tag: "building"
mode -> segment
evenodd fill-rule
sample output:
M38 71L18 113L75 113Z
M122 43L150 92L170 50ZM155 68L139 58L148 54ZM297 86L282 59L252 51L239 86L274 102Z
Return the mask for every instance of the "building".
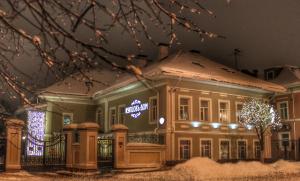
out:
M265 79L272 82L279 84L287 88L287 91L282 93L277 93L272 99L272 103L276 106L280 116L284 123L282 129L277 133L273 134L272 143L273 141L273 152L272 156L278 158L290 159L295 160L300 160L300 143L299 145L300 137L300 110L299 112L300 104L300 67L286 65L284 66L275 67L264 70Z
M277 93L283 93L286 89L282 86L252 77L230 68L212 61L195 52L179 52L170 56L166 52L166 47L162 47L160 57L165 57L151 65L144 67L142 76L136 76L125 73L118 73L105 70L87 72L87 75L101 83L93 84L87 82L79 75L74 75L61 82L54 84L43 91L40 96L46 100L46 115L45 134L49 136L62 130L63 126L71 123L90 122L97 122L101 127L100 136L110 136L112 125L117 124L125 124L128 128L128 142L146 142L166 144L166 160L185 160L195 156L207 157L217 160L258 159L260 154L260 149L256 135L250 126L245 128L238 124L240 110L245 99L253 97L267 101ZM159 139L154 139L155 135L159 135ZM265 151L271 151L268 147Z

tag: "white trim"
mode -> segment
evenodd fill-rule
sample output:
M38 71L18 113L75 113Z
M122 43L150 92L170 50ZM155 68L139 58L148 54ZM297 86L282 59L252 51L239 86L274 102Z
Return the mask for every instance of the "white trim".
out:
M65 93L57 93L57 95L41 95L37 96L39 97L46 100L48 102L68 103L75 104L93 105L95 105L95 104L91 98L91 96L85 95L61 95Z
M257 136L256 133L252 132L253 133L246 132L242 133L238 132L223 132L207 131L195 131L190 130L186 131L174 131L174 133L179 133L194 134L206 134L213 135L211 134L224 135L242 135Z
M220 119L220 103L224 102L227 103L228 103L228 108L229 106L228 111L228 117L226 123L230 123L231 121L231 111L230 100L220 99L218 99L218 122L223 123L225 122L221 122Z
M231 139L223 138L219 138L218 142L219 140L219 148L218 146L219 154L219 160L221 160L221 148L220 150L221 146L221 141L228 141L229 143L229 158L227 159L231 159L232 157L231 153L232 155L231 150Z
M208 122L212 122L212 98L200 97L199 98L199 120L205 122L207 122L202 120L201 119L201 100L205 100L209 102L209 106L208 104L209 108L209 118Z
M289 101L285 100L287 101L281 101L277 102L277 111L279 112L279 116L281 117L281 111L280 104L285 103L286 103L287 107L287 118L285 119L280 118L283 120L283 121L288 120L289 120Z
M120 104L122 105L118 105L118 109L117 114L118 115L117 118L118 124L120 124L120 118L121 114L120 113L120 108L124 108L125 110L126 105L124 104ZM125 111L124 114L124 118L123 123L124 125L126 120L125 117Z
M202 157L202 148L201 150L202 146L202 143L200 142L205 141L210 141L211 143L211 149L210 147L211 151L210 149L211 154L210 152L211 156L210 160L211 159L214 159L213 148L213 139L211 138L201 138L199 139L200 153L200 157Z
M280 132L278 133L279 143L279 148L282 150L284 150L284 146L282 144L283 140L282 135L284 134L288 134L289 136L289 140L288 138L289 144L290 145L287 147L289 151L291 147L290 139L291 141L291 133L288 131L285 132Z
M177 154L178 160L182 160L180 158L180 141L183 140L189 140L190 142L190 158L194 157L193 156L193 139L190 137L178 137L178 143L177 148L178 146Z
M151 110L152 106L151 103L153 99L156 99L157 103L157 119L159 119L159 96L157 95L153 96L152 96L148 98L149 103L148 116L149 114L148 119L148 123L151 124L157 124L157 121L159 120L151 120L152 116L151 114Z
M109 117L108 124L108 130L111 130L112 123L111 120L112 116L111 118L111 110L115 110L115 118L117 122L117 115L116 108L114 105L113 107L109 107L109 111L108 112L109 116L107 117Z
M103 112L104 114L102 107L99 106L96 110L96 123L99 123L98 116L98 112L100 109L103 117Z
M242 105L243 107L243 103L238 101L235 101L235 122L238 123L239 122L238 119L238 114L237 116L238 110L238 105Z
M74 123L73 114L72 112L63 112L62 115L62 124L64 128L64 116L66 115L70 116L71 120L70 124Z
M246 145L245 144L246 149L245 147L246 151L246 158L244 159L248 159L248 153L249 155L248 151L249 153L248 146L248 140L246 139L237 139L236 142L236 157L239 161L241 158L239 158L239 154L238 149L239 151L238 147L239 149L238 144L238 142L241 141L245 141Z
M185 121L192 121L193 119L193 114L192 116L193 110L193 97L188 95L184 95L178 94L178 103L177 107L178 113L177 117L178 115L178 120ZM183 98L188 98L189 100L188 107L189 105L189 118L188 120L180 119L180 99Z

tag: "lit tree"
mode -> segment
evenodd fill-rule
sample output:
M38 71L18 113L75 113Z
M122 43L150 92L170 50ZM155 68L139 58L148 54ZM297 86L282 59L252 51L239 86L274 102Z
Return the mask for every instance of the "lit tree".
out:
M180 28L198 35L201 42L206 38L216 38L221 36L203 29L194 21L192 17L196 17L201 14L205 14L214 17L213 12L203 7L198 0L189 1L173 0L70 0L63 1L61 0L8 0L0 2L0 80L3 85L8 85L2 87L2 92L8 93L15 92L26 104L30 104L30 100L27 99L27 95L35 92L36 87L35 83L29 84L27 80L32 80L32 77L16 67L11 61L16 57L28 52L27 51L29 46L40 58L41 62L41 70L46 71L58 81L62 80L76 72L81 75L78 81L82 81L86 86L93 86L94 83L102 83L101 80L96 80L92 77L88 76L86 72L94 68L105 67L126 71L140 77L143 77L141 70L132 62L138 58L138 54L143 50L143 43L148 41L154 45L158 44L161 38L153 38L157 31L152 31L155 29L163 33L168 39L170 46L180 43L178 39L177 32ZM136 50L132 50L125 53L120 53L114 50L109 44L113 33L116 29L131 38ZM13 94L9 97L17 98Z
M249 127L249 126L255 129L259 141L260 147L260 159L263 163L264 161L264 138L267 131L271 129L277 129L281 127L282 126L280 117L278 115L277 111L271 105L267 104L260 100L256 99L250 99L243 104L243 107L241 111L241 115L240 124L244 125L245 127Z

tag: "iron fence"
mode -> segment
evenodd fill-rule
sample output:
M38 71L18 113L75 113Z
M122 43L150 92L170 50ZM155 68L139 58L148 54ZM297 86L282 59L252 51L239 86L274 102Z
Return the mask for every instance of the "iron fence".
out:
M128 134L127 138L127 142L130 143L145 143L160 144L164 144L165 142L164 135L158 134Z
M0 172L4 171L5 169L5 164L6 148L6 138L4 137L0 137Z
M22 149L21 164L23 169L30 170L49 170L47 169L54 170L63 169L65 166L65 161L66 149L65 150L66 141L65 137L63 134L59 134L59 135L42 140L37 139L32 136L28 135L27 136L22 138Z
M97 158L98 168L102 168L100 169L107 168L113 168L114 162L114 142L113 138L105 138L99 137L97 141Z

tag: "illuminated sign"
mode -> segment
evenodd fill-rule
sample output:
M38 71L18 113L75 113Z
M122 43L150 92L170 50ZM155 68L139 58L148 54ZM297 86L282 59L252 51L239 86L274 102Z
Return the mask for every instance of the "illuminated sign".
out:
M28 110L28 123L27 128L29 133L27 137L28 138L27 146L26 147L27 155L34 156L42 156L44 152L44 134L45 124L44 126L45 118L45 112L38 111L34 111L30 110L29 112ZM26 138L26 137L24 138L25 140Z
M147 110L148 108L148 103L141 103L141 101L136 99L137 100L134 100L131 104L131 106L125 108L125 112L126 114L130 114L132 116L130 117L137 118L141 115L141 112Z

